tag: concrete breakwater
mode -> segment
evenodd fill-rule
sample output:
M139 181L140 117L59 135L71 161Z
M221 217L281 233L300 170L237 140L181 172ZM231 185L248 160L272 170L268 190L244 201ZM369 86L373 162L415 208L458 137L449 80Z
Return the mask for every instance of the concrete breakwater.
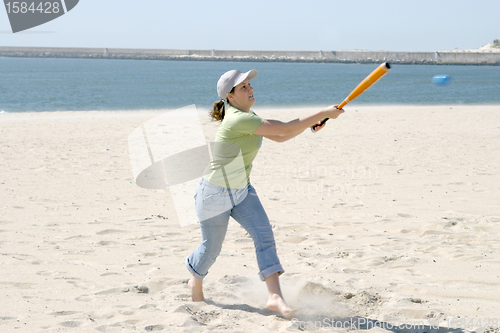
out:
M129 49L107 48L66 48L44 47L0 47L0 57L27 57L50 58L83 58L116 59L183 60L224 61L258 61L281 62L319 62L342 63L380 63L385 61L398 64L430 64L453 65L500 65L500 52L455 52L450 51L422 52L369 51L249 51L227 50L191 50L169 49Z

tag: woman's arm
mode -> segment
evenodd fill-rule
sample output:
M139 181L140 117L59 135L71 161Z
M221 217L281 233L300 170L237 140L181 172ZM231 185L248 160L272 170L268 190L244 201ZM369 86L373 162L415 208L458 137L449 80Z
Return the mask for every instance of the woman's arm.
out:
M306 129L315 125L325 118L336 119L344 110L338 110L334 104L332 106L311 115L293 120L285 123L277 120L265 120L257 129L254 134L272 137L279 136L291 136L289 139L301 133Z
M262 135L266 138L276 142L284 142L289 140L297 136L303 132L304 131L300 131L298 132L286 135Z
M271 140L278 142L285 142L297 136L303 132L305 130L302 130L297 132L286 135L262 135L265 137ZM323 125L316 127L315 131L318 131L323 128L326 124L323 124ZM320 123L319 121L318 124Z

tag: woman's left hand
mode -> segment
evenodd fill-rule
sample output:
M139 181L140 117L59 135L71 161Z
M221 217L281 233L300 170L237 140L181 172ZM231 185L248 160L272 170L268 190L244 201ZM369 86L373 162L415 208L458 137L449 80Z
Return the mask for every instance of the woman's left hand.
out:
M316 126L315 124L313 127L315 132L319 131L320 130L326 126L326 122L321 125L321 122L323 121L319 121ZM315 126L317 127L314 127Z

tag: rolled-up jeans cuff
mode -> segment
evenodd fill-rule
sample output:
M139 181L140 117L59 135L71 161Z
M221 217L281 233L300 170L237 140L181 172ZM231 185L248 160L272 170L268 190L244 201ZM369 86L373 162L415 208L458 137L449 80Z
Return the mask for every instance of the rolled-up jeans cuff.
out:
M276 264L272 266L265 269L260 272L259 271L259 276L262 281L263 281L268 277L278 272L279 274L280 275L284 273L284 269L282 268L281 264Z
M205 279L203 278L207 275L206 274L202 276L203 275L198 274L191 266L188 261L188 258L186 258L185 263L186 267L191 274L197 279Z

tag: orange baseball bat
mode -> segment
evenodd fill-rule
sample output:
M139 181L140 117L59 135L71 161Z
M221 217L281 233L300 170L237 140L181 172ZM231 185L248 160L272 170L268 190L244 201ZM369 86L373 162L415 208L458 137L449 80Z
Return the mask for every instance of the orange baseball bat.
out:
M339 109L341 109L350 102L359 96L376 82L384 75L389 72L391 68L389 63L385 62L379 66L362 81L344 100L341 104L336 107ZM324 124L330 119L325 117L320 124L315 125L310 129L314 132L316 132L315 128Z

